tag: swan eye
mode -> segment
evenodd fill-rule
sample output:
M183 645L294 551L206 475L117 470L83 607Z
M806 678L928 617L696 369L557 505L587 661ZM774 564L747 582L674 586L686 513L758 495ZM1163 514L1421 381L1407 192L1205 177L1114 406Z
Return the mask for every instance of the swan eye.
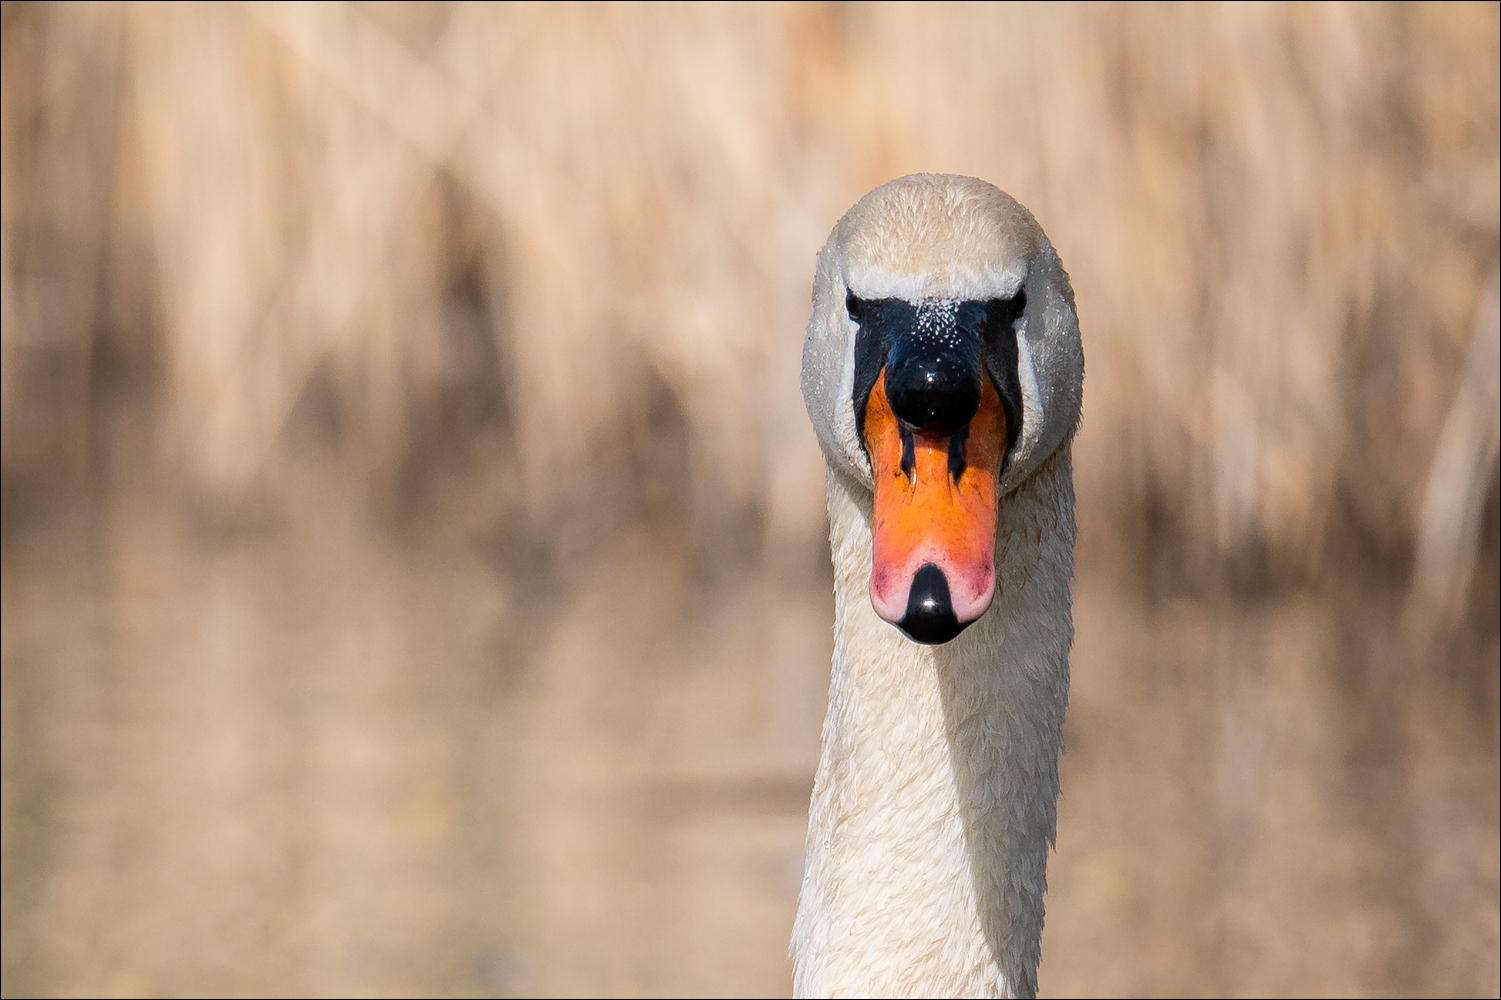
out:
M1019 376L1016 323L1025 313L1027 299L1024 289L1018 289L1017 294L1005 299L992 299L974 303L981 313L972 320L981 326L980 351L984 366L1001 399L1002 407L1006 417L1007 443L1002 467L1003 471L1020 434L1022 421L1022 400Z
M1019 289L1012 297L1003 299L999 298L974 302L972 307L977 311L969 316L969 321L981 327L981 335L994 337L1013 334L1015 325L1025 312L1027 302L1027 298L1024 290Z
M847 314L850 319L858 324L860 323L864 310L865 301L858 297L851 291L847 290L845 305Z
M1009 324L1013 323L1022 316L1026 308L1027 302L1026 294L1024 289L1018 289L1017 293L1009 300L1002 300L1007 304L1009 313Z

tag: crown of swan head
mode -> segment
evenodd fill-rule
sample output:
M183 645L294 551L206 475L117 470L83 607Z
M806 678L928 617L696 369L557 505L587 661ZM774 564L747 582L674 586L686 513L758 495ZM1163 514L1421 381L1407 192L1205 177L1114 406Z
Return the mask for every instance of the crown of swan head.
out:
M1051 244L1031 214L1002 190L975 178L920 173L897 179L868 193L839 221L819 256L812 313L804 349L802 392L829 465L874 492L876 544L870 594L878 612L918 642L945 642L984 612L994 593L992 557L997 506L1070 434L1078 422L1084 362L1070 283Z

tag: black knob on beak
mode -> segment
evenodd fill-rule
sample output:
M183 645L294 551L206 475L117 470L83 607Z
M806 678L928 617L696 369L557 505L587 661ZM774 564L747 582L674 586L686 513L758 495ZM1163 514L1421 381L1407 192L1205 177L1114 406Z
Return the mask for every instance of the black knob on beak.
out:
M918 338L903 338L894 345L888 357L885 378L885 391L893 414L909 428L943 436L951 435L967 425L979 408L982 389L977 359Z

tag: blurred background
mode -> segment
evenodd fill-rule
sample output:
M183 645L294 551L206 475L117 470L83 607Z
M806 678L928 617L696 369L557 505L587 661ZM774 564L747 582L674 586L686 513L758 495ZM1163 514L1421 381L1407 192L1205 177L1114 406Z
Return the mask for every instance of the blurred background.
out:
M1498 995L1498 128L1498 5L621 5L3 4L3 326L3 992L7 995L787 995L789 937L833 636L822 464L796 382L815 254L838 217L870 187L914 170L973 174L1000 185L1036 213L1073 276L1088 360L1084 422L1075 447L1080 527L1073 690L1040 982L1044 995Z

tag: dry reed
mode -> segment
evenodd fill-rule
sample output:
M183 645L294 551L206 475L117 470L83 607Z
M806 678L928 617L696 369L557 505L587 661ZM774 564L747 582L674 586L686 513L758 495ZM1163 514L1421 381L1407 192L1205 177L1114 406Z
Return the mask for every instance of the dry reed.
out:
M1080 476L1116 535L1146 537L1182 576L1217 554L1257 576L1318 574L1330 541L1354 538L1396 567L1412 552L1430 463L1498 239L1497 12L1494 4L1432 6L986 8L885 5L752 8L373 6L10 6L5 16L4 465L11 486L85 467L101 369L130 362L156 391L153 458L216 511L275 498L294 413L313 398L337 432L341 464L386 491L422 456L457 445L484 467L488 516L525 514L534 527L609 519L653 491L682 496L701 541L741 525L801 546L821 531L820 475L793 379L813 249L845 204L886 177L921 169L979 174L1007 188L1040 215L1075 275L1091 364Z

